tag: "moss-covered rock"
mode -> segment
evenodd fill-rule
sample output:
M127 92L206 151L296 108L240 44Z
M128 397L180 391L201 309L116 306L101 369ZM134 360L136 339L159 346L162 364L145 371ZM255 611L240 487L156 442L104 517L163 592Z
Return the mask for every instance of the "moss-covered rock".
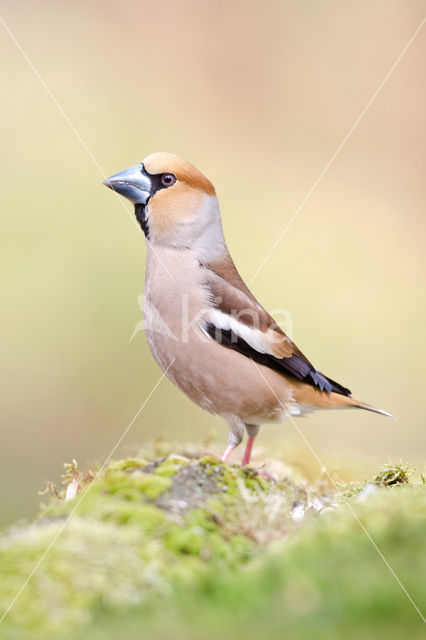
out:
M170 453L163 444L162 456L149 455L112 462L98 473L80 473L75 462L66 466L66 488L62 495L56 489L36 522L13 527L0 538L0 610L6 610L24 584L22 591L0 625L0 637L9 640L88 638L167 638L217 638L221 637L282 638L285 630L292 638L321 637L399 637L396 611L413 638L422 619L396 579L396 575L420 609L425 593L418 571L426 569L426 490L421 480L416 481L407 467L388 465L374 480L354 488L325 483L314 486L288 476L273 482L251 469L242 469L223 464L211 454L199 457Z

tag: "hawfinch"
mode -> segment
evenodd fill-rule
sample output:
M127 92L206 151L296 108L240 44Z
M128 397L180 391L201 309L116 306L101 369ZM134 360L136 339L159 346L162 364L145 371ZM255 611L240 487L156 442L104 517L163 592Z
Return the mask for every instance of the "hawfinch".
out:
M250 461L253 444L262 423L281 423L288 415L301 415L317 409L360 408L391 416L385 412L356 400L348 389L318 371L259 303L240 276L227 248L223 233L218 202L213 184L191 164L172 154L163 152L149 155L143 162L110 177L103 184L130 200L134 204L136 218L145 234L147 245L144 320L146 335L151 353L168 378L196 404L211 413L220 415L227 421L229 432L228 444L222 459L226 461L243 439L244 427L249 435L241 465L247 465Z

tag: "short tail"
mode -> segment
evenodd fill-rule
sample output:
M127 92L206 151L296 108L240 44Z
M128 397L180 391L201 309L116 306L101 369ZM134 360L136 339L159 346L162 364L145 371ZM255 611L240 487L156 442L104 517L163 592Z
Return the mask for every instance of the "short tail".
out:
M353 405L351 402L351 406L365 410L377 413L385 416L390 418L394 420L398 419L387 411L372 406L358 401L352 398L350 399L353 400Z

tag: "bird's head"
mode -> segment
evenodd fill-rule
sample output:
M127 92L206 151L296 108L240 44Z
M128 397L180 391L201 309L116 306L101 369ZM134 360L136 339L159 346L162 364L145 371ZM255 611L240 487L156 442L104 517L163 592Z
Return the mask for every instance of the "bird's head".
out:
M197 253L210 253L213 255L198 257L203 258L215 259L217 254L223 251L224 243L218 204L213 185L202 173L191 164L171 153L159 152L148 156L141 163L112 176L104 181L105 185L131 201L135 206L135 214L150 244L193 250Z

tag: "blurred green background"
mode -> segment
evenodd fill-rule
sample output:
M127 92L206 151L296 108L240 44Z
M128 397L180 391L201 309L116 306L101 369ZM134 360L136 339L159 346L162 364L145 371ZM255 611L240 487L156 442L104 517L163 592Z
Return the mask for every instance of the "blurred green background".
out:
M117 199L101 185L103 172L108 175L136 163L153 151L166 150L179 154L199 167L217 186L229 248L245 280L249 280L419 24L424 12L424 2L368 1L208 1L30 2L2 2L3 19L65 113L59 110L18 47L1 24L0 50L3 69L1 88L2 349L1 366L2 437L0 451L0 519L3 524L33 514L46 479L58 480L62 462L77 458L82 467L104 459L161 375L149 352L142 332L128 342L141 314L137 296L143 291L145 248L142 234ZM253 291L268 309L286 308L293 316L295 342L323 371L351 388L355 396L393 412L398 422L361 412L323 412L296 422L325 464L359 478L389 457L424 463L424 417L425 350L424 79L425 33L421 31L252 285ZM123 442L124 452L161 433L176 439L202 440L215 428L223 444L227 433L222 421L193 406L169 381L163 381ZM318 466L291 423L264 427L260 443L288 450L290 464L304 458Z

